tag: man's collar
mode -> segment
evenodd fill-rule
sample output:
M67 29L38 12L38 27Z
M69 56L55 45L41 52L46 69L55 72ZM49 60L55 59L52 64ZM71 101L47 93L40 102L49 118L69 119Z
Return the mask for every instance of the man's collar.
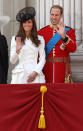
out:
M54 25L50 24L50 27L54 29L54 31L56 26L58 29L58 24Z
M50 23L50 27L54 29L55 29L55 26L51 24Z

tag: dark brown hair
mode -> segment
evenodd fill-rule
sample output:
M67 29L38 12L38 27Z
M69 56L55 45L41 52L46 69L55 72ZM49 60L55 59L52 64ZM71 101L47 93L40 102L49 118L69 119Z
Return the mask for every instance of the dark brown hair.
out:
M50 10L50 14L51 12L51 11L53 8L60 9L61 15L63 14L63 8L59 5L53 5Z
M37 32L37 28L35 20L35 18L31 18L33 25L30 36L30 38L36 47L38 47L40 44L40 40L38 40ZM25 30L23 28L23 23L20 23L18 32L17 33L16 37L21 37L21 39L23 42L24 44L25 42L26 37Z

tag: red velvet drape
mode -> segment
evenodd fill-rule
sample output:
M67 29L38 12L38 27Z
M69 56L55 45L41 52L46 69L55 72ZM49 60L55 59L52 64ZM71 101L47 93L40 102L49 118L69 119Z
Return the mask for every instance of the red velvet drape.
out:
M38 123L40 114L41 104L41 97L40 88L41 84L21 85L13 85L9 84L11 85L0 85L0 131L43 131L38 128ZM44 129L42 130L44 131L83 131L83 84L46 84L46 85L48 89L47 93L44 96L44 113L46 120L46 129Z

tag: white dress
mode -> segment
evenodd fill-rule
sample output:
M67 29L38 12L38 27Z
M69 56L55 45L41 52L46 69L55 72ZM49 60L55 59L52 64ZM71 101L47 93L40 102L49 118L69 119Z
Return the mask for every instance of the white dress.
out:
M29 75L34 71L38 73L38 74L35 80L32 82L30 83L45 83L45 77L43 73L42 72L43 66L44 68L45 60L45 52L44 47L45 49L45 43L43 37L38 35L38 38L41 42L41 44L37 47L33 44L31 40L26 38L25 43L20 51L20 52L18 55L16 52L16 45L15 36L12 37L11 42L10 58L10 62L13 64L15 64L19 59L19 62L17 66L12 70L12 77L11 84L27 84L27 80ZM37 64L38 55L39 53L39 61Z

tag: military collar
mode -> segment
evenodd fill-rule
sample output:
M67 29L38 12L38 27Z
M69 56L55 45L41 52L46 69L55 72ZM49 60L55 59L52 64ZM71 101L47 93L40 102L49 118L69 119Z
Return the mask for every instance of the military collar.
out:
M58 28L58 25L53 26L55 25L50 24L50 27L54 29L52 30L55 30L55 26Z

